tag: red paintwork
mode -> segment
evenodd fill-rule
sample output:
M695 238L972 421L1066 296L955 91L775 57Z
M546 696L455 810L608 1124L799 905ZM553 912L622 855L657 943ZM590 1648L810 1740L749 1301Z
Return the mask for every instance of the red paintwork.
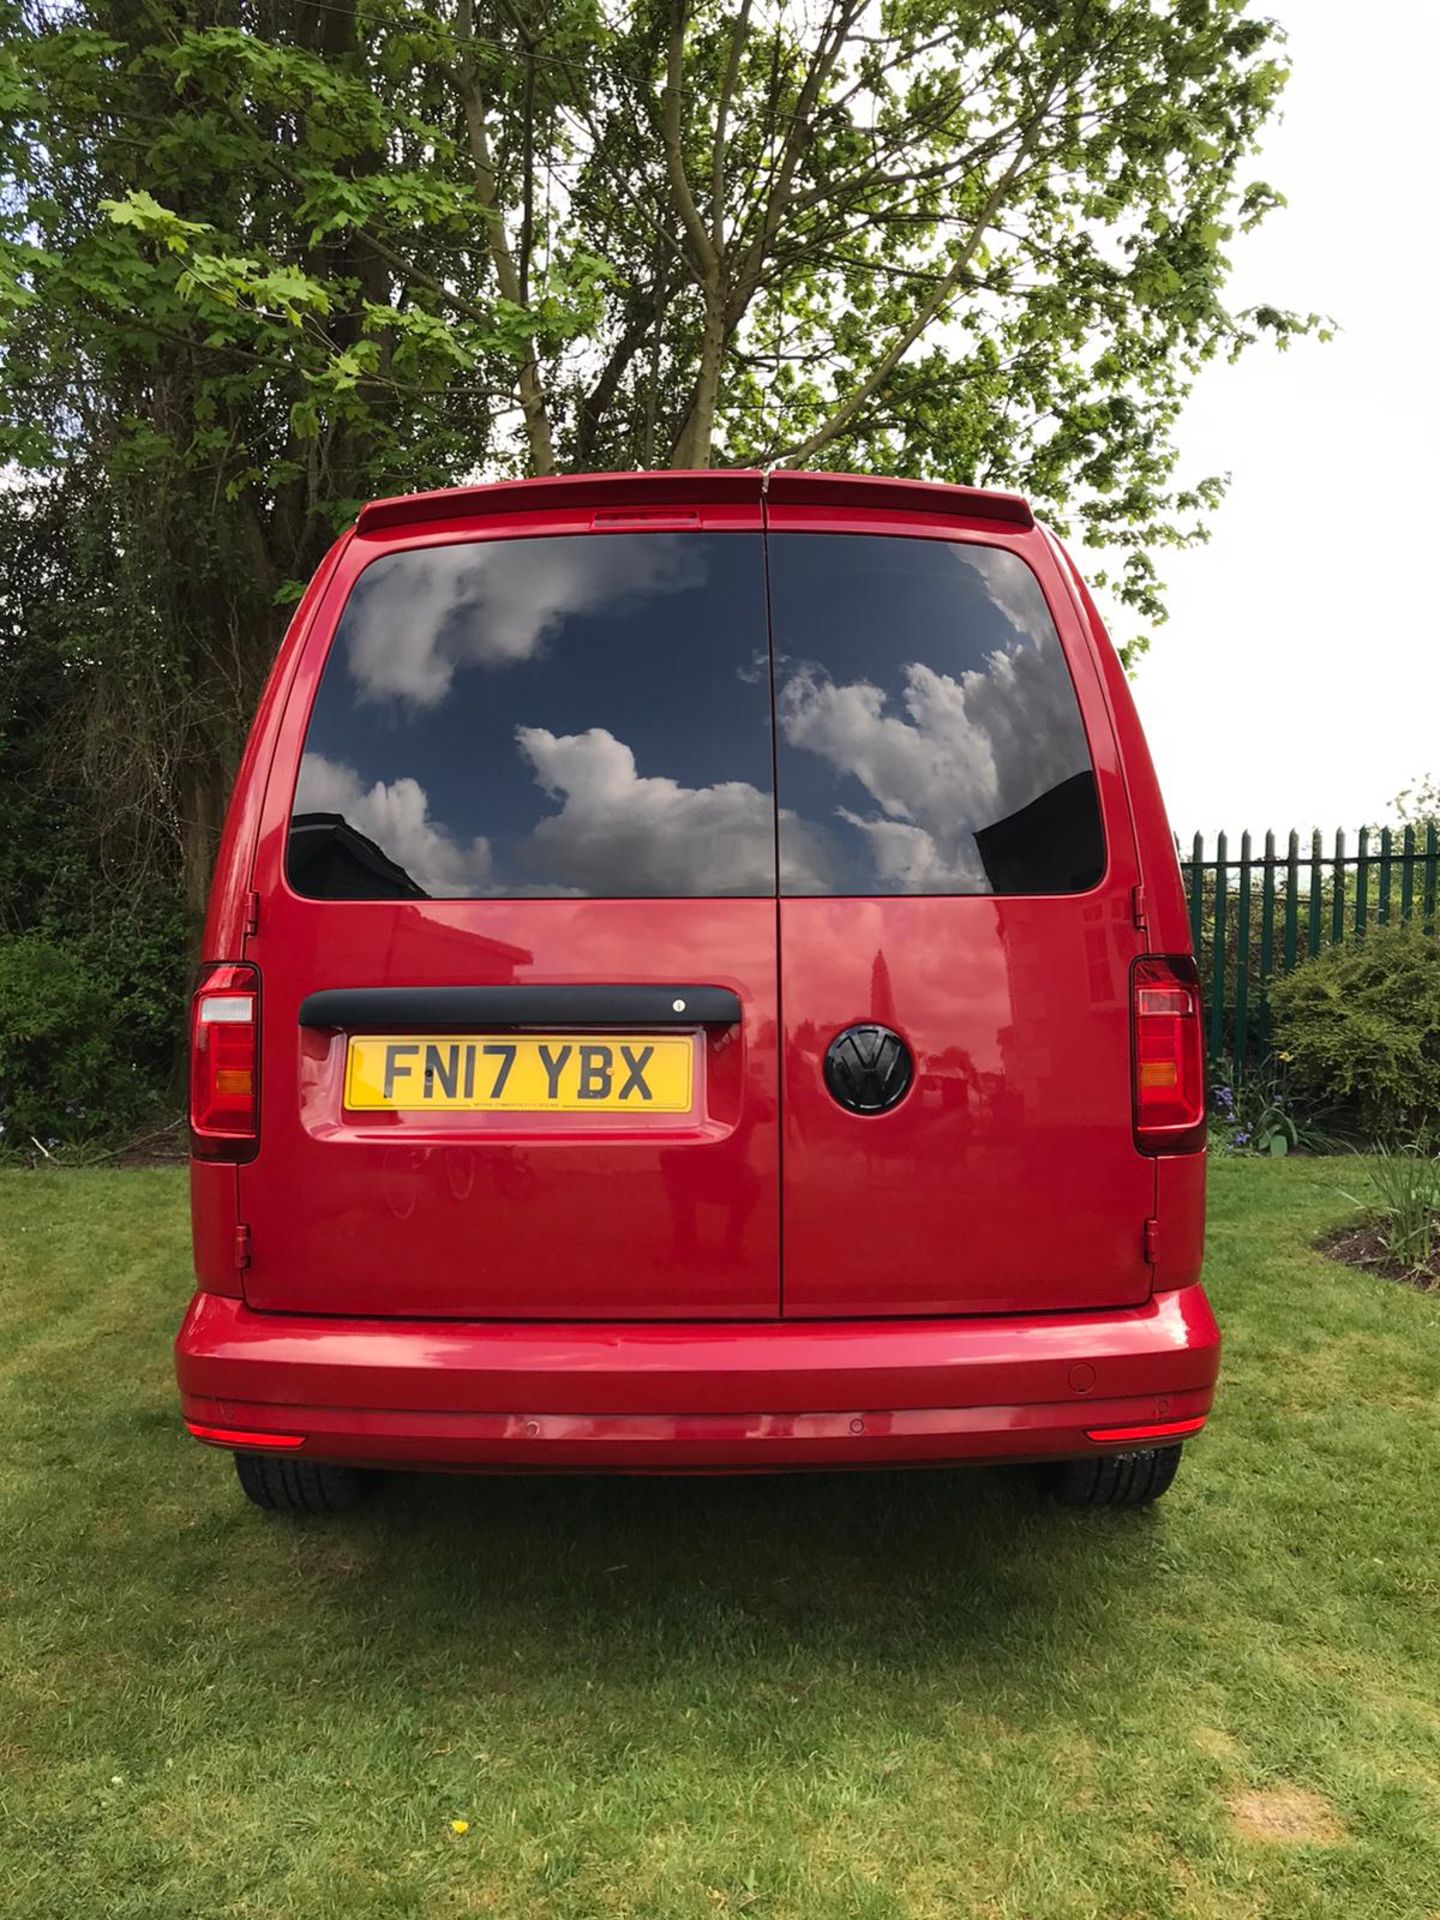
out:
M772 472L766 485L754 470L667 470L632 473L573 475L454 488L379 500L363 506L357 524L362 536L436 521L474 520L543 512L547 521L582 510L603 514L613 527L623 514L631 526L662 520L674 524L701 508L709 525L717 507L753 507L765 496L771 507L799 502L816 508L829 505L901 508L912 514L939 514L951 521L962 515L1029 528L1036 525L1028 502L1016 494L888 477Z
M1129 972L1142 952L1188 953L1188 926L1173 845L1123 674L1069 558L1014 496L838 476L777 475L723 474L587 476L376 502L331 552L295 614L253 726L220 854L202 958L255 964L262 975L261 1142L250 1165L192 1165L198 1292L176 1346L186 1418L221 1430L302 1432L318 1457L476 1467L731 1468L1054 1455L1090 1451L1089 1430L1204 1415L1213 1389L1219 1337L1196 1281L1203 1242L1203 1155L1142 1156L1132 1136ZM1055 617L1089 734L1109 846L1109 871L1090 894L1061 898L422 901L315 904L289 893L283 846L308 711L342 604L361 567L393 548L540 533L765 526L982 540L1014 550L1036 571ZM298 1028L298 1000L325 986L661 980L731 986L744 1007L738 1028L696 1035L703 1065L689 1117L531 1121L495 1116L343 1115L338 1094L343 1038ZM869 1017L899 1027L917 1054L917 1087L889 1115L860 1119L837 1108L820 1087L819 1056L837 1028Z
M1156 1215L1159 1225L1155 1282L1156 1289L1186 1287L1199 1280L1203 1264L1205 1229L1205 1154L1195 1152L1161 1157L1155 1162L1157 1179Z
M194 1269L198 1288L207 1293L242 1297L241 1272L236 1263L236 1229L239 1217L236 1196L236 1166L192 1159L190 1169L190 1194Z
M387 1323L259 1314L236 1302L199 1294L180 1333L180 1375L185 1417L200 1424L311 1435L307 1450L320 1457L462 1466L765 1466L1040 1456L1090 1450L1086 1429L1207 1413L1217 1372L1219 1334L1202 1289L1196 1286L1116 1311L942 1321L711 1325Z
M260 928L244 947L263 975L262 1116L259 1154L240 1171L239 1202L255 1246L244 1295L253 1307L298 1312L491 1318L741 1318L774 1313L780 1296L775 915L774 900L547 900L317 903L292 894L282 872L286 833L309 710L338 614L357 574L382 550L530 530L590 532L597 490L588 481L577 509L522 512L476 526L430 521L397 542L357 536L337 564L278 722L251 883L262 900ZM299 1029L296 1011L306 992L338 985L689 981L734 989L743 1004L739 1028L695 1037L702 1057L694 1112L637 1123L624 1116L535 1118L521 1125L507 1115L343 1115L340 1100L344 1037ZM723 500L696 517L707 527L759 528L758 486L748 507Z
M1150 1292L1140 1223L1154 1210L1154 1171L1131 1141L1130 963L1145 947L1133 917L1132 892L1140 877L1123 775L1105 696L1084 629L1043 535L990 524L975 530L985 543L1014 551L1037 571L1065 647L1092 750L1109 851L1109 871L1089 894L1054 898L892 897L866 900L782 899L780 958L784 1011L784 1309L787 1315L1025 1311L1130 1303ZM905 1036L917 1060L917 1086L899 1107L879 1118L850 1115L828 1098L819 1072L824 1050L836 1030L865 1019L879 1019ZM965 528L888 509L796 504L771 506L771 531L863 531L952 539Z
M240 1202L256 1248L244 1291L253 1307L317 1313L435 1315L465 1318L744 1318L774 1313L779 1289L774 902L766 900L546 901L315 904L290 897L265 868L261 882L268 918L250 952L286 943L303 964L265 965L261 1146L255 1161L240 1168ZM696 1034L703 1065L690 1116L564 1116L341 1114L344 1036L299 1029L298 1001L316 987L368 984L643 981L650 978L733 987L744 1008L740 1028Z
M1024 1312L1137 1303L1151 1291L1140 1226L1154 1208L1154 1170L1131 1144L1128 965L1136 935L1128 915L1128 887L1107 899L890 898L860 901L788 898L781 903L781 962L786 1029L784 1071L784 1308L787 1316ZM855 1117L831 1101L820 1076L824 1050L834 1031L876 1018L905 1035L916 1058L917 1085L891 1114Z
M1123 766L1138 848L1142 850L1147 949L1155 954L1192 955L1190 924L1178 858L1151 757L1129 685L1091 595L1067 551L1051 532L1044 530L1047 541L1062 563L1062 578L1084 618L1091 650L1101 672ZM1155 1158L1157 1239L1154 1284L1157 1289L1187 1287L1199 1279L1204 1260L1206 1154L1194 1150Z

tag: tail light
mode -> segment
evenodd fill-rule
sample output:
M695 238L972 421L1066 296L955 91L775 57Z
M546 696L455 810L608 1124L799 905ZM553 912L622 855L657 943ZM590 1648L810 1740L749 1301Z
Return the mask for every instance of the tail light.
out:
M198 1159L246 1161L258 1145L258 1073L259 975L253 966L223 964L205 968L191 1004L190 1117L192 1151Z
M305 1436L262 1431L223 1428L187 1420L185 1424L190 1434L198 1440L218 1447L270 1451L290 1451L305 1445Z
M1199 1432L1206 1425L1207 1415L1201 1415L1129 1426L1087 1430L1085 1437L1096 1444L1126 1444L1181 1439ZM197 1429L192 1425L190 1431L200 1437Z
M1204 1060L1198 970L1189 956L1165 957L1146 956L1135 962L1132 975L1132 1008L1135 1142L1140 1151L1153 1154L1197 1151L1205 1145Z

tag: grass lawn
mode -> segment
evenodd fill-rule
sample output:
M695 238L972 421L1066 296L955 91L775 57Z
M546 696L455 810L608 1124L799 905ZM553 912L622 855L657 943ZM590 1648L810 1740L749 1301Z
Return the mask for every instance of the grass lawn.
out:
M1440 1913L1440 1298L1347 1271L1311 1251L1312 1237L1345 1215L1353 1164L1289 1161L1216 1166L1209 1280L1228 1340L1219 1416L1152 1515L1083 1517L1040 1504L1018 1472L740 1480L398 1480L363 1517L297 1525L242 1502L229 1463L181 1434L167 1348L190 1288L183 1175L165 1170L0 1175L0 1910L8 1920L501 1915L507 1920L747 1914L768 1920L980 1915L1039 1920L1239 1916L1416 1916Z

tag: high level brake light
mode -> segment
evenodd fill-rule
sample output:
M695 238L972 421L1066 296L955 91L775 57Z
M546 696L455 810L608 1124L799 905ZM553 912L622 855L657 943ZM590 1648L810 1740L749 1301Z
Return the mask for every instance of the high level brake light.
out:
M1135 1142L1140 1151L1152 1154L1196 1151L1205 1145L1204 1058L1198 972L1192 958L1146 956L1135 962L1132 974L1132 1012Z
M258 1143L258 1013L259 977L255 967L224 964L206 968L192 1001L190 1081L190 1121L192 1152L200 1159L240 1161L252 1157Z

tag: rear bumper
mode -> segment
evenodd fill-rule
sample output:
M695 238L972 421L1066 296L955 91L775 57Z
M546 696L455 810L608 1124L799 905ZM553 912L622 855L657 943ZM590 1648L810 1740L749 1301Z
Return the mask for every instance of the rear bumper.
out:
M226 1432L299 1438L298 1453L326 1461L463 1470L732 1471L1056 1458L1126 1444L1092 1440L1095 1431L1201 1420L1210 1408L1219 1360L1220 1335L1202 1288L1194 1284L1125 1310L964 1320L715 1324L540 1324L349 1320L256 1313L234 1298L197 1293L175 1342L177 1371L186 1421Z

